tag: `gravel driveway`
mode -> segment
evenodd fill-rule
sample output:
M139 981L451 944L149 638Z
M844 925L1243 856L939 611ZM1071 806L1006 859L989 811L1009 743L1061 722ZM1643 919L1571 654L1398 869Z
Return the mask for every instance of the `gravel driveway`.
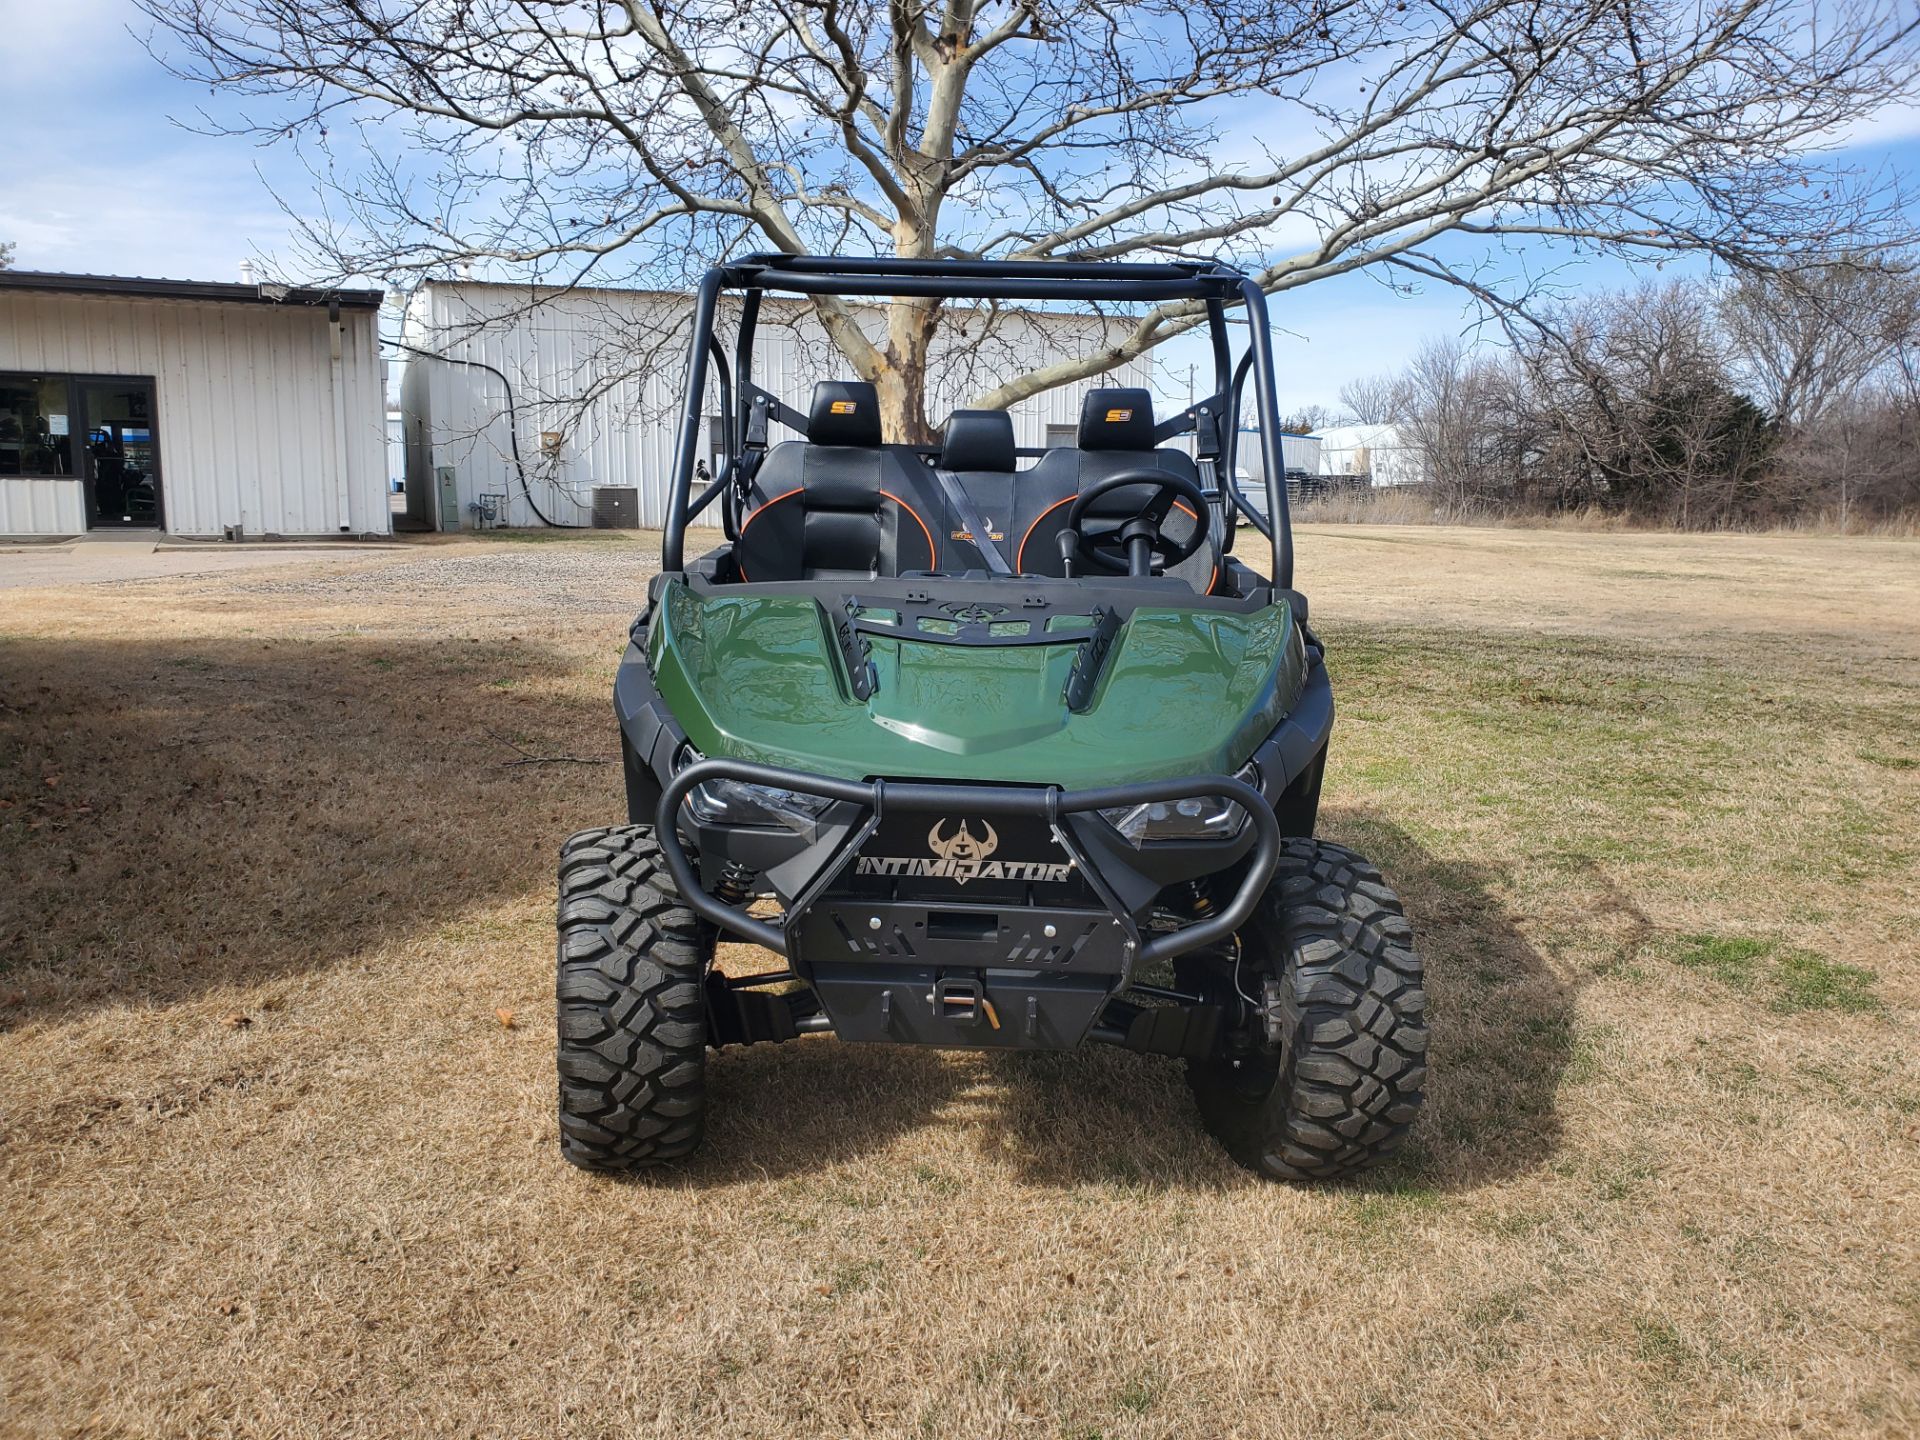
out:
M541 542L488 541L424 547L418 552L348 568L312 567L271 574L221 587L228 593L307 597L323 603L376 603L407 597L430 603L433 596L449 597L466 606L479 596L521 610L591 611L608 610L636 613L644 603L646 584L658 567L658 542L650 536L644 539L604 541L586 538Z
M302 551L229 549L198 551L156 551L148 544L121 542L87 542L60 548L25 548L0 552L0 589L104 584L167 579L250 570L339 565L368 559L372 547L318 547Z

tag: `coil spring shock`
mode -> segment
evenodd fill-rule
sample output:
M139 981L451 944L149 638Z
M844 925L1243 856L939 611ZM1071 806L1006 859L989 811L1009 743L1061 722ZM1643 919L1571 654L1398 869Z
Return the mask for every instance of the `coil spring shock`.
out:
M727 861L715 887L715 894L722 902L737 907L749 898L758 872L738 861Z

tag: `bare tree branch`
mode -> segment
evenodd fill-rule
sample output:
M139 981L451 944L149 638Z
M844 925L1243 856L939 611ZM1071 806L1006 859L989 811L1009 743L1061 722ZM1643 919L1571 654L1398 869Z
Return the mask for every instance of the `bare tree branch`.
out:
M327 194L291 259L331 275L368 274L402 285L472 260L533 280L564 282L585 274L652 288L682 285L712 260L753 248L930 256L1209 257L1244 264L1273 292L1364 269L1459 284L1501 313L1534 305L1532 287L1495 281L1480 264L1493 246L1544 243L1633 259L1701 253L1738 272L1777 272L1875 253L1911 238L1903 195L1840 162L1839 148L1920 79L1920 18L1903 0L1308 0L941 0L792 0L787 6L648 0L135 0L155 24L150 44L177 72L250 98L260 109L240 132L305 146ZM951 316L926 300L898 300L877 328L833 300L815 303L823 325L852 370L879 385L893 434L927 433L928 360ZM1122 335L1034 372L994 376L982 397L998 405L1120 365L1197 323L1191 306L1128 312Z

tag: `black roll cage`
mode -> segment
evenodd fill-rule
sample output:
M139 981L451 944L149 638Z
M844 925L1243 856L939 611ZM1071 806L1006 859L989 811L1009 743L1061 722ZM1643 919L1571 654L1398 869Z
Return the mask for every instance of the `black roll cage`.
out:
M734 491L772 419L804 431L804 416L752 382L752 343L764 294L1055 301L1192 301L1205 309L1215 372L1214 392L1155 428L1155 444L1189 431L1213 432L1212 484L1202 484L1219 507L1225 551L1232 547L1235 508L1272 544L1273 581L1281 589L1292 589L1293 549L1265 293L1251 277L1231 267L1211 262L1119 263L1073 261L925 260L758 254L707 271L697 291L683 409L677 439L662 552L663 571L683 570L686 527L710 503ZM1243 388L1251 375L1260 430L1267 508L1262 516L1240 495L1234 468ZM705 416L705 391L710 366L716 374L728 447L726 466L695 499L691 490ZM744 293L732 365L714 330L721 292ZM1250 341L1236 364L1229 339L1227 312L1234 305L1245 306Z

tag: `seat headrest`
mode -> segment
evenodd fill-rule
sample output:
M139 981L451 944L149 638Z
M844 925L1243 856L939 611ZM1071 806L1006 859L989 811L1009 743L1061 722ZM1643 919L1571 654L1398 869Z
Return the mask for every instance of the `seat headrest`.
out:
M881 444L881 428L876 389L871 383L854 381L823 381L815 384L808 418L807 439L817 445L872 447Z
M947 422L940 465L950 471L978 471L1012 473L1017 465L1015 433L1011 415L1003 410L960 409L953 412Z
M1078 447L1084 451L1150 451L1154 449L1154 422L1150 392L1142 388L1100 388L1087 391L1083 399L1078 432Z

